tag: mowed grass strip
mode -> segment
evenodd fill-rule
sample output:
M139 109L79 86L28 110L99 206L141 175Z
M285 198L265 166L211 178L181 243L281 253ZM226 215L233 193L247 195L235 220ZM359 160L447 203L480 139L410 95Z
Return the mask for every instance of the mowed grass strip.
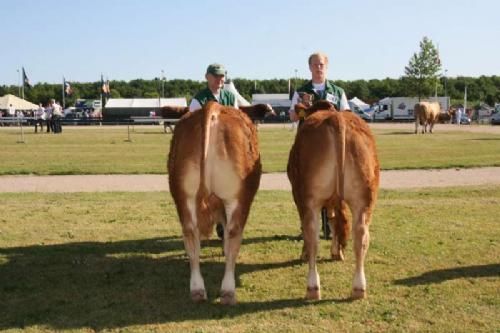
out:
M350 292L354 262L350 240L345 263L329 261L329 242L321 240L319 268L323 300L316 302L304 301L307 265L298 260L303 243L295 238L300 232L298 217L290 193L282 191L261 191L257 194L246 229L236 269L239 305L232 307L220 306L217 296L224 270L224 262L220 241L204 242L201 253L203 274L209 297L206 304L192 304L189 295L189 266L185 253L173 201L167 192L131 193L83 193L67 194L1 193L2 211L0 223L0 330L51 331L85 332L91 330L148 332L152 331L187 332L397 332L406 331L461 332L500 331L500 279L499 246L500 186L483 186L403 191L381 191L371 227L371 242L366 262L368 299L351 303L347 298Z
M130 135L132 141L128 142L127 126L97 126L79 127L65 126L61 135L42 133L36 134L27 128L25 135L25 143L17 143L20 131L16 128L0 128L0 175L34 174L39 175L73 174L166 174L166 160L172 134L164 134L161 126L136 126ZM408 124L402 124L402 130L374 130L378 153L382 169L413 169L500 166L500 134L476 133L456 131L437 131L432 135L414 135L412 130L408 130ZM285 127L268 128L261 126L259 130L259 139L264 172L285 172L289 153L296 133Z

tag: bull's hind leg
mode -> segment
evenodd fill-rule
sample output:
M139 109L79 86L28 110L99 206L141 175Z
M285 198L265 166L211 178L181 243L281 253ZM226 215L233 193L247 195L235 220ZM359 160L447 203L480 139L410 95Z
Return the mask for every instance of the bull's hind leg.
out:
M225 209L227 218L227 222L224 231L224 251L226 259L225 272L221 287L221 304L232 305L236 304L235 277L235 270L236 260L240 249L242 238L243 227L245 223L248 212L244 210L238 202L238 200L232 200L225 203Z
M204 282L200 269L200 262L199 258L200 254L200 238L196 210L196 204L194 199L187 199L185 205L181 210L181 215L180 217L182 225L183 237L185 249L189 258L191 275L190 278L190 287L191 297L194 302L198 302L205 301L207 298Z
M344 250L346 246L349 232L349 223L347 217L347 206L344 201L342 201L340 209L336 208L335 207L334 212L331 216L329 213L330 222L332 231L332 242L330 251L332 260L341 261L345 260Z
M371 211L366 207L361 207L353 211L353 238L354 252L356 261L352 293L351 297L354 299L360 299L366 297L366 280L364 270L364 261L369 245L369 225L371 218Z
M318 238L319 226L318 222L319 218L319 207L312 209L307 207L303 216L302 225L304 240L304 250L305 250L309 266L307 284L306 299L315 300L321 299L320 284L320 279L317 271L316 260L318 248Z

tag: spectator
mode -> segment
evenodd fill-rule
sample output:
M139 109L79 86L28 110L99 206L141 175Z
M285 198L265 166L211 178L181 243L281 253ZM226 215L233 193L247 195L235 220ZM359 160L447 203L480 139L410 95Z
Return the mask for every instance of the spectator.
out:
M39 103L39 107L35 112L34 116L35 120L35 133L39 132L38 131L38 126L40 126L40 132L43 132L43 124L45 120L45 109L42 104L43 103Z
M456 114L456 121L457 125L460 125L461 123L462 112L462 108L460 106L458 109L457 107Z
M8 116L11 117L15 117L16 115L16 110L15 108L11 103L8 108Z
M53 129L53 133L60 133L62 132L61 121L62 113L62 109L60 105L53 99L51 100L52 108L52 117Z
M49 133L52 131L53 131L53 124L52 119L53 109L52 104L53 103L49 102L45 110L45 117L46 125L47 129L46 132Z

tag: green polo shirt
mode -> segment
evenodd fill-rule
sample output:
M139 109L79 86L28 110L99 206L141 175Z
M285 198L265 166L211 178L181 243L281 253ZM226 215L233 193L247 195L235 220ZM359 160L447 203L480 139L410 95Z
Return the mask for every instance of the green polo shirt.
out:
M305 93L314 95L314 101L321 100L326 100L330 102L340 111L340 105L342 97L344 93L343 89L333 84L333 82L326 80L325 85L325 90L318 94L318 92L314 90L312 81L309 81L304 85L297 90L298 93Z
M200 104L202 106L203 106L209 101L213 101L217 102L222 105L227 106L234 106L236 97L233 93L227 90L222 89L220 90L219 101L207 87L196 94L194 97Z

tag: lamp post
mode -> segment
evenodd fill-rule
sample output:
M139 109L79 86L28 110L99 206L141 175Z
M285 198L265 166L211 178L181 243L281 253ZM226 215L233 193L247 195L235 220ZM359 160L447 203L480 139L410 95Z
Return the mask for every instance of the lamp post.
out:
M447 96L447 71L449 70L445 69L444 84L444 92L446 98Z
M297 85L298 73L298 69L294 69L295 76L294 79L294 91L297 91Z
M162 68L161 73L161 81L162 93L163 94L161 95L163 99L164 97L164 84L165 78L164 71Z

